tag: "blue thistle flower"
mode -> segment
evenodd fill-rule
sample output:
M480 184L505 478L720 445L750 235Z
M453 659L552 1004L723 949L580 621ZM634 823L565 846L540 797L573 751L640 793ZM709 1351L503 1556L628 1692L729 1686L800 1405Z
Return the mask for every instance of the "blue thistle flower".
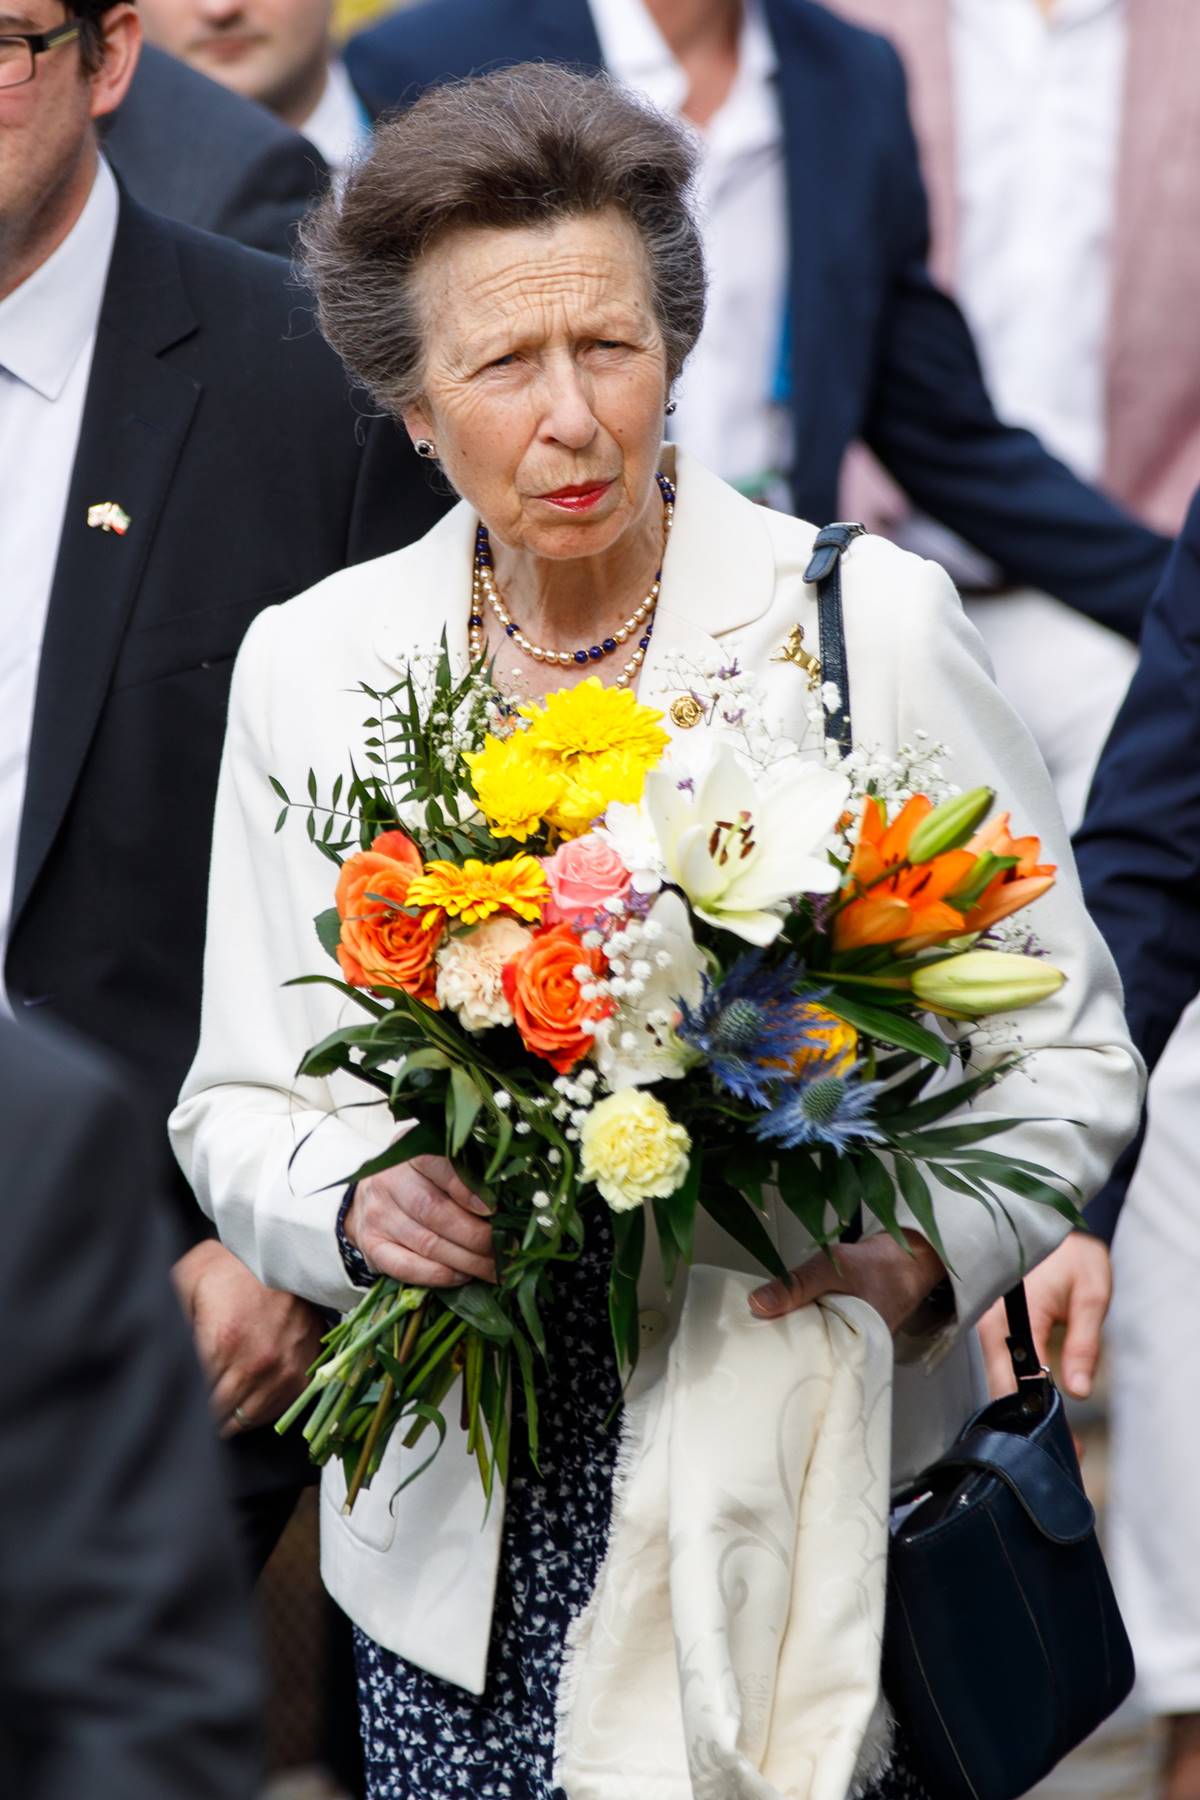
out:
M873 1106L882 1084L854 1079L858 1071L850 1071L848 1075L820 1074L786 1090L783 1098L754 1126L756 1136L792 1149L808 1145L825 1146L842 1155L856 1142L882 1142L874 1121Z
M718 1084L739 1099L760 1107L770 1107L776 1090L798 1052L817 1041L811 1022L800 1011L805 1000L816 996L795 991L804 973L796 958L786 958L773 968L763 967L763 952L754 950L740 957L719 985L706 978L702 998L696 1007L680 1002L682 1016L677 1035L700 1052Z

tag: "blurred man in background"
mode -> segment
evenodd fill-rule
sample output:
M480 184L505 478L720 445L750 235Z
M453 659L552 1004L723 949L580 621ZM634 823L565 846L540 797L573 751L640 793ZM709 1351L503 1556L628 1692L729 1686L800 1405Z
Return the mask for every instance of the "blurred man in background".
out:
M329 177L324 159L308 140L254 103L243 99L174 58L144 44L131 85L118 111L102 120L104 155L135 201L178 222L231 237L252 248L290 258L296 249L296 226Z
M14 1800L252 1800L257 1791L261 1692L244 1581L228 1517L198 1369L169 1281L164 1231L147 1202L152 1170L140 1120L101 1063L82 1045L0 1021L0 1409L0 1792Z
M336 177L371 132L373 111L354 87L344 65L334 51L330 34L333 0L142 0L141 9L148 40L246 99L255 100L312 142Z
M1200 164L1182 148L1200 140L1200 9L1184 0L830 0L841 13L889 33L906 62L934 223L932 264L964 305L1001 415L1031 428L1082 476L1101 485L1156 529L1178 532L1200 471L1200 339L1193 326L1200 291ZM1200 1800L1200 1466L1190 1433L1161 1429L1162 1416L1189 1412L1200 1362L1200 1236L1185 1225L1196 1213L1192 1118L1200 1072L1200 1006L1191 1007L1165 1050L1150 1089L1148 1132L1116 1246L1113 1466L1110 1518L1114 1570L1134 1642L1144 1702L1171 1717L1166 1793L1170 1800ZM1070 824L1078 824L1089 780L1134 665L1131 646L1043 593L1004 591L1003 577L905 510L896 492L863 485L846 501L854 516L878 501L874 522L948 563L991 650L999 680L1041 744ZM1098 1243L1075 1237L1033 1275L1044 1324L1065 1315L1064 1377L1075 1392L1087 1392L1098 1353L1108 1287ZM1088 1215L1100 1236L1112 1238L1128 1176L1101 1194ZM1123 974L1129 954L1116 923L1102 920ZM987 1325L996 1367L1004 1367L1003 1321ZM1172 1279L1164 1283L1162 1245L1173 1244ZM1194 565L1194 551L1175 558L1176 579ZM1131 1012L1140 1003L1125 977Z
M121 194L97 147L95 121L121 104L136 65L140 31L133 6L85 0L71 13L57 0L22 0L21 32L0 43L0 737L0 1001L19 1016L55 1017L109 1049L130 1070L158 1152L147 1207L169 1206L175 1232L176 1280L210 1375L219 1425L234 1436L232 1469L253 1561L264 1561L310 1472L302 1442L282 1442L269 1427L299 1388L324 1324L306 1303L265 1288L213 1237L169 1152L164 1125L197 1039L211 819L232 661L251 618L338 568L409 542L442 510L392 423L358 417L340 364L315 331L283 263L155 217Z

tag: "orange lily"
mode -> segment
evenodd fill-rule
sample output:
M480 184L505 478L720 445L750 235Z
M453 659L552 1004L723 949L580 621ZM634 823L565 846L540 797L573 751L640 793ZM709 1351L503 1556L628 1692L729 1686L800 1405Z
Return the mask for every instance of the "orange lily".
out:
M1014 839L1009 830L1010 814L1006 812L985 826L968 844L967 850L975 856L990 853L998 857L1017 859L1016 865L1000 872L988 885L976 903L966 912L965 929L969 932L981 932L1037 899L1053 885L1056 877L1056 865L1039 865L1040 841L1035 835Z
M834 922L834 946L840 952L893 942L906 954L962 933L967 929L963 915L946 898L964 883L975 864L978 852L968 848L943 853L924 863L910 867L906 860L913 833L934 807L924 794L912 797L889 826L879 801L865 799L858 840L852 854L843 895L856 894L838 913Z

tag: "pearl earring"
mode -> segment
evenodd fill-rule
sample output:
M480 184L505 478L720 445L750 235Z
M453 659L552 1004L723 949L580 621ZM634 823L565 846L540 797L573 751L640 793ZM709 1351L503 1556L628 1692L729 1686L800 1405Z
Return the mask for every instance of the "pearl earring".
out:
M437 454L436 447L432 441L426 438L416 439L413 446L416 453L420 458L431 460L435 459Z

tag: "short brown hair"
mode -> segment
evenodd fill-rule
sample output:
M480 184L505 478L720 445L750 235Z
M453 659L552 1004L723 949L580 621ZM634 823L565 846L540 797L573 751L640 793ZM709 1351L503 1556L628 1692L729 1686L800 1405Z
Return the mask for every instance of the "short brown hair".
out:
M81 27L78 39L82 66L86 75L96 74L103 65L106 47L104 17L112 10L119 0L67 0L68 16L79 20Z
M330 195L301 228L304 268L316 294L321 328L352 374L390 411L401 412L420 396L424 345L413 280L422 256L443 234L458 227L536 227L617 207L633 222L645 247L653 304L666 351L668 380L674 380L699 335L704 313L705 277L701 242L688 200L697 158L687 131L602 75L586 75L556 65L531 64L430 88L407 110L378 127L371 152L352 170L340 198Z

